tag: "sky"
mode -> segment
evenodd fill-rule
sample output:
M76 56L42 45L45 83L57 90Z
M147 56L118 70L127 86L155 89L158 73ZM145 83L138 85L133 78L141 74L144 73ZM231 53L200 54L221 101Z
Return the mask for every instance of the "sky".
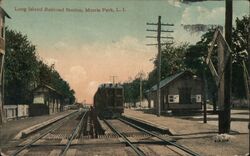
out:
M80 102L86 100L87 103L92 103L94 93L99 85L103 83L111 82L111 76L116 76L115 82L124 82L134 77L141 71L147 74L154 68L152 60L156 57L157 49L155 46L146 46L147 43L156 43L156 39L146 39L145 36L155 36L155 32L147 32L146 29L156 29L156 26L146 26L147 22L156 23L160 15L162 19L162 23L169 23L174 24L174 27L165 27L166 30L174 30L174 33L165 33L161 35L174 37L174 41L178 44L182 42L194 43L200 39L201 33L191 34L183 29L181 24L216 24L224 26L225 16L225 1L208 1L185 4L181 3L177 0L4 0L2 3L3 7L12 18L6 20L6 25L15 30L19 31L28 36L29 40L36 46L38 55L48 64L55 64L55 68L65 80L69 82L70 86L75 90L77 99ZM241 17L249 14L249 2L246 0L234 0L233 11L233 18Z

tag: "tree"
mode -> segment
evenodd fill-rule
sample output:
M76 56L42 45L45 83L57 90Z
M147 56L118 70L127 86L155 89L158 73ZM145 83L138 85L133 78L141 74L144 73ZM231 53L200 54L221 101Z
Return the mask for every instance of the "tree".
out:
M207 88L206 92L208 98L212 99L213 103L213 110L216 111L217 90L217 88L211 73L207 67L205 60L207 56L208 49L208 45L209 45L213 38L213 35L215 31L215 29L209 29L208 31L201 36L201 40L199 41L194 45L190 45L187 49L187 50L184 61L187 68L188 69L190 70L205 81L207 82ZM211 57L215 65L216 68L217 66L218 61L217 63L216 55L213 53L212 57Z
M205 58L207 57L208 49L211 41L212 41L215 30L215 28L211 28L206 32L202 35L200 41L193 45L189 45L185 43L178 45L172 44L162 48L161 80L169 76L185 70L190 70L203 79L206 79L208 87L208 94L210 98L212 98L214 104L217 98L217 87L211 73L207 67L205 63ZM233 69L232 74L234 75L232 81L233 85L233 95L237 97L244 97L245 95L241 93L244 89L244 85L242 65L242 61L246 61L249 73L250 61L250 55L246 52L249 45L248 36L249 38L249 16L243 16L243 19L236 19L236 26L233 30L233 46L232 50L233 62L232 67ZM139 79L135 77L135 79L128 82L124 83L125 97L125 101L133 102L138 100L139 92ZM155 59L153 63L154 63L154 69L148 74L148 78L144 82L144 91L149 89L157 83L157 59ZM216 69L218 63L217 56L214 52L211 57ZM214 105L214 109L216 108Z
M169 44L165 47L162 48L162 53L161 72L161 80L164 79L170 75L176 74L177 73L186 69L186 65L184 63L184 58L186 53L187 47L188 49L188 44L184 43L185 44L175 45L176 44L169 45ZM155 68L149 73L147 81L145 83L145 88L146 90L151 88L151 87L157 83L157 60L158 62L157 58L154 62L154 66Z
M5 103L10 104L26 103L30 103L31 91L35 86L36 82L36 78L38 73L37 59L36 54L36 50L35 46L31 44L28 40L27 36L23 35L19 32L14 31L7 28L6 31L6 48L5 63L4 67L5 71Z
M74 90L70 88L69 84L61 78L60 74L55 70L54 65L49 66L42 61L43 60L38 58L36 52L36 48L28 39L26 35L23 35L19 32L14 31L7 28L6 31L6 44L5 67L4 65L5 71L5 104L13 104L28 103L28 104L32 102L32 91L37 85L41 84L45 84L49 85L54 88L59 92L66 98L68 98L71 103L75 102Z
M243 61L245 62L248 69L247 69L249 74L250 72L250 57L248 49L249 43L249 38L248 40L249 34L249 28L248 28L250 24L249 19L250 21L250 16L243 16L242 19L237 18L236 21L236 26L233 30L232 38L233 42L232 48L233 52L232 63L232 71L233 75L232 80L232 91L234 96L239 97L241 98L246 97L244 84L244 80L243 71L244 73L243 66Z
M232 71L233 76L232 79L232 92L235 97L239 97L241 98L245 96L242 92L244 89L243 71L242 66L242 61L244 60L248 63L247 58L249 61L249 56L247 52L248 34L249 17L245 16L244 15L242 19L241 20L237 18L236 21L236 26L233 30L233 43L232 54L233 58ZM210 93L216 93L216 89L217 89L211 75L210 71L207 71L206 65L204 64L204 60L207 56L208 48L209 45L212 40L215 29L209 29L209 31L205 33L201 36L201 40L199 41L194 45L190 45L188 49L185 58L184 62L185 60L186 67L190 69L198 75L202 77L202 73L205 69L206 71L206 75L208 80L209 92ZM212 57L213 62L215 65L216 68L218 63L216 57L215 53ZM215 94L212 98L216 98ZM249 63L248 66L249 68Z
M139 100L140 92L140 78L136 77L132 82L129 82L123 83L124 92L125 102L128 103L134 103L135 106L135 103Z
M45 84L49 85L54 88L64 96L70 99L69 100L69 101L71 104L75 102L75 98L74 96L75 92L74 90L70 88L70 86L66 81L62 79L59 73L55 70L55 66L54 64L50 65L50 66L44 63L41 60L37 63L39 63L39 76L38 81L39 79L39 84Z

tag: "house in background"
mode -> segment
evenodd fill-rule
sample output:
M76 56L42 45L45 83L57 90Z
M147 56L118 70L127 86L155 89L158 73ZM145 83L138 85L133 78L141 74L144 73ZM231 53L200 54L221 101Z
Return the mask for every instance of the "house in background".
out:
M194 110L198 110L202 108L202 104L204 92L203 89L203 84L202 80L191 72L189 71L184 71L168 77L160 82L161 97L161 110L164 112L170 110L177 112L178 111L184 111L186 112ZM157 85L154 85L151 89L146 91L147 97L148 102L149 100L149 105L154 105L154 108L158 109L157 104Z
M3 107L4 111L5 119L7 119L7 121L17 119L25 118L29 116L29 105L25 104L20 104L16 105L4 105Z
M3 62L4 64L5 47L5 17L10 18L10 17L0 5L0 124L4 121L3 100L3 69L4 65ZM0 0L0 4L1 4L1 0Z
M65 96L59 92L55 89L48 85L40 85L34 89L33 92L33 102L30 106L30 112L29 110L30 116L37 116L41 115L50 114L56 113L62 111L63 107L63 106L65 103Z

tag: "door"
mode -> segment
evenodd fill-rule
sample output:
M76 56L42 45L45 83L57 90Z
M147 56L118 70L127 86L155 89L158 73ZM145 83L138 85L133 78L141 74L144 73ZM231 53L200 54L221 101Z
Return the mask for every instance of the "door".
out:
M180 104L191 104L191 88L179 88L179 92Z

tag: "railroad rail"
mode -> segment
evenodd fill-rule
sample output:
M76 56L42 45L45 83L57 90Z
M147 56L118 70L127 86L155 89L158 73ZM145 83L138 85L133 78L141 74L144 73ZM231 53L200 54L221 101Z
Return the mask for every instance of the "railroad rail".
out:
M62 125L68 121L68 119L69 119L77 115L80 112L77 112L73 113L65 118L61 120L60 120L52 125L50 129L39 136L32 140L27 144L23 146L17 150L13 153L12 152L11 156L15 156L17 155L24 150L32 146L32 144L33 144L48 134L57 129L61 127L62 126L64 126Z
M83 121L87 113L87 111L85 111L80 121L73 131L65 147L61 152L59 155L61 156L65 156L74 138L76 138L77 134L79 134L79 132L83 124Z
M125 141L137 154L139 156L145 156L145 154L136 146L124 135L110 124L107 120L103 120L109 127L109 128L113 131Z
M165 138L154 132L149 131L132 123L123 119L119 118L119 120L141 131L157 138L168 144L178 148L179 149L186 152L187 153L193 156L200 156L200 155L193 151L183 146L168 140Z

